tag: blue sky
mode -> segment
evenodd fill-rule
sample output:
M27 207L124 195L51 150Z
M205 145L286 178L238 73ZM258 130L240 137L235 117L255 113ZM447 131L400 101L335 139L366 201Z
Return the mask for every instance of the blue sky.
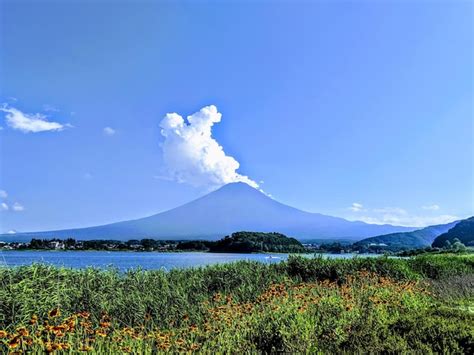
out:
M474 214L473 177L473 4L468 1L318 2L248 1L220 2L106 1L5 1L1 2L0 129L0 231L30 231L94 225L145 216L180 205L203 194L222 183L247 177L275 199L305 210L372 222L411 225L426 225ZM213 104L222 115L219 121L206 121L217 114L203 115L204 128L195 125L190 135L186 123L180 122L189 139L162 135L160 124L168 112L185 117ZM193 147L214 154L195 157ZM196 141L201 128L208 131L204 141ZM196 174L204 163L211 171ZM241 165L237 171L228 168L236 165L230 157Z

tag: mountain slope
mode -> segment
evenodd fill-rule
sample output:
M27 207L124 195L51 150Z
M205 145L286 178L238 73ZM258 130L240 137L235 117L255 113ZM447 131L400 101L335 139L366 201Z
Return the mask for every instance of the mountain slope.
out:
M474 216L469 218L461 221L448 231L438 236L433 242L432 247L444 247L447 240L448 240L452 243L455 238L459 239L464 245L469 246L474 246Z
M430 246L434 239L441 234L444 233L456 225L460 221L457 221L446 224L430 226L422 229L409 232L393 233L368 238L361 240L354 244L362 246L362 245L367 246L370 244L385 244L390 249L420 248Z
M94 227L56 231L17 234L10 238L28 240L32 237L49 238L55 237L60 238L72 237L78 239L119 239L148 238L171 239L212 239L219 238L237 231L243 230L265 232L279 232L291 236L301 238L348 238L354 240L370 236L402 231L413 230L413 228L399 227L388 225L373 225L360 222L351 222L344 219L315 213L305 212L278 202L244 183L231 183L198 199L176 208L149 217ZM5 234L1 239L5 240Z

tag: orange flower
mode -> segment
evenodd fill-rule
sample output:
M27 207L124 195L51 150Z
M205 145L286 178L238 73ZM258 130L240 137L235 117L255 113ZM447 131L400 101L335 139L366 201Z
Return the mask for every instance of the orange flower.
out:
M20 336L28 336L29 334L28 330L24 327L19 327L21 328L17 328L17 331Z
M192 350L197 350L200 346L198 344L194 343L192 345L191 343L190 350L194 351Z
M11 349L13 349L19 346L21 341L20 336L14 336L8 343L8 347Z
M48 313L48 316L51 318L59 317L60 316L60 312L59 308L56 308L52 310Z
M78 313L77 316L82 317L80 318L88 319L90 317L90 313L88 312L83 311L83 312Z
M33 315L30 320L29 323L29 324L33 325L37 323L38 317L37 315Z
M8 336L8 332L4 330L0 330L0 339L2 338L6 338Z
M96 330L96 335L100 336L101 337L106 337L107 335L107 333L101 330Z
M101 328L106 328L110 327L111 323L109 322L100 322L100 324L99 324Z

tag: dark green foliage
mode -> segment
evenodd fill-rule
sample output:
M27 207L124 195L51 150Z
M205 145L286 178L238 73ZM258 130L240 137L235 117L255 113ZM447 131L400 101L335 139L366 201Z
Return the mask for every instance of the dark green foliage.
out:
M213 244L215 242L205 241L182 241L184 242L179 242L176 247L177 250L181 250L185 251L186 250L203 251L207 251L209 250L209 246Z
M306 251L304 247L300 242L293 238L286 237L285 235L278 233L245 232L237 232L218 241L210 245L210 252L232 252L241 253L264 252L300 253Z
M454 239L456 239L466 246L474 246L474 216L469 218L461 221L447 232L438 236L434 241L432 245L434 247L451 247L455 243ZM449 242L449 244L446 243Z
M426 353L450 353L469 354L474 352L474 338L473 319L471 315L452 310L427 310L417 316L411 315L404 315L397 320L390 328L391 332L397 335L406 342L408 349L416 349L421 352Z

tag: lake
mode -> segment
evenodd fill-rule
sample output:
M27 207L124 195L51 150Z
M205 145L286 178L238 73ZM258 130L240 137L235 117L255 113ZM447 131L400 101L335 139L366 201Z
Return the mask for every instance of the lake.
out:
M83 268L91 266L101 268L114 267L123 271L131 268L154 269L164 269L183 268L210 265L212 264L233 262L241 260L251 260L266 263L272 263L279 262L288 258L288 254L254 254L220 253L186 252L179 253L137 252L124 252L116 251L112 252L104 251L49 251L27 250L19 251L15 250L11 251L0 251L0 266L14 266L27 265L40 262L57 266L61 266L73 268ZM352 258L358 254L324 254L325 257L334 258ZM368 254L364 255L357 255L361 257L366 256L374 257L377 254Z

